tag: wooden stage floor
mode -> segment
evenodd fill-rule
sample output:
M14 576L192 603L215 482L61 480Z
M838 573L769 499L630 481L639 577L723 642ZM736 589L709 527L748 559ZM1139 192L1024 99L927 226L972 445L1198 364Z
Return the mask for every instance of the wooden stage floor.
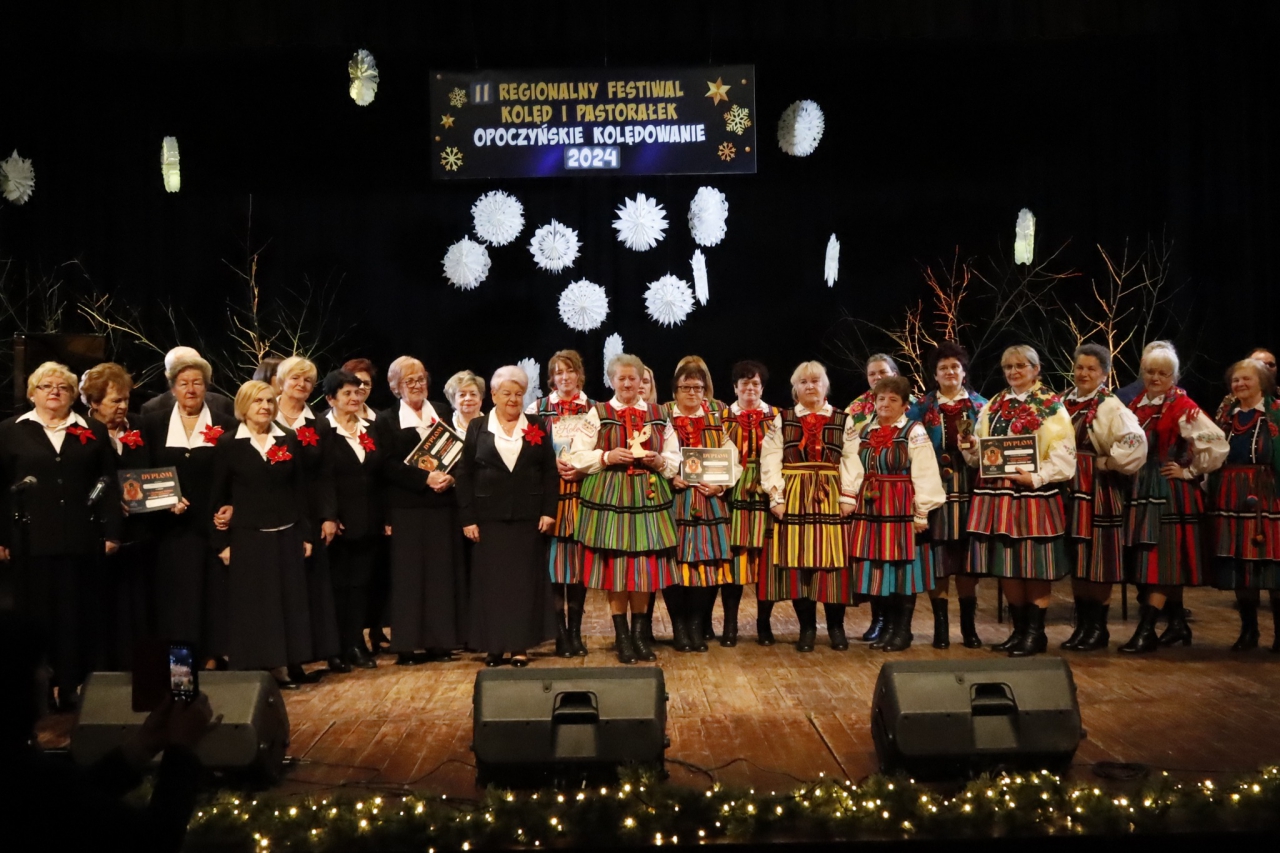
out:
M959 646L957 606L952 602L952 648L934 651L928 602L922 599L915 614L916 643L909 651L893 655L872 651L856 641L848 652L832 652L820 620L818 649L801 655L790 646L798 629L789 603L777 606L772 622L780 644L762 648L754 642L755 603L744 598L740 622L743 633L738 648L680 654L661 643L657 665L664 669L668 693L669 758L715 770L717 780L777 791L822 773L858 779L877 770L868 723L872 691L881 663L887 660L988 660L994 653ZM1114 650L1131 634L1137 609L1131 600L1129 623L1119 622L1119 606L1113 607L1111 650L1069 656L1087 735L1077 754L1074 774L1090 779L1089 765L1098 761L1137 762L1196 778L1251 770L1280 760L1280 654L1270 654L1272 621L1268 611L1260 615L1264 648L1240 655L1227 650L1239 631L1230 593L1195 589L1186 595L1194 620L1194 646L1130 658ZM384 790L400 787L466 798L477 794L470 750L472 685L483 655L466 654L451 662L397 668L386 655L377 669L333 676L286 696L292 727L290 756L296 760L279 789L283 792L321 792L337 786ZM584 632L591 654L569 662L553 657L548 646L535 651L532 667L620 666L611 652L612 634L602 593L589 597ZM1008 628L994 623L995 585L986 581L980 587L979 630L985 641L1003 640ZM1069 633L1070 601L1064 583L1049 614L1051 652ZM64 744L72 721L65 716L44 721L41 740L48 745ZM706 776L669 761L672 780L705 785ZM869 610L851 608L845 622L851 637L865 629ZM659 603L654 632L668 636L665 611Z

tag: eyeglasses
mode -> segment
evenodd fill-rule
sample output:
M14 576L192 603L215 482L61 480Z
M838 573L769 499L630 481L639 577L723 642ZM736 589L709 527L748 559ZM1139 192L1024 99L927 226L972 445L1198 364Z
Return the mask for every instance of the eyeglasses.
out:
M417 377L415 378L403 379L403 385L410 387L427 386L427 379L424 377Z
M1007 364L1002 364L1001 367L1004 372L1025 370L1031 366L1024 362L1023 363Z
M58 391L63 394L71 394L75 390L70 386L63 384L44 383L36 386L36 390L46 394L50 393L56 389Z
M682 384L677 386L677 390L683 392L696 392L700 393L705 390L705 386L700 384Z

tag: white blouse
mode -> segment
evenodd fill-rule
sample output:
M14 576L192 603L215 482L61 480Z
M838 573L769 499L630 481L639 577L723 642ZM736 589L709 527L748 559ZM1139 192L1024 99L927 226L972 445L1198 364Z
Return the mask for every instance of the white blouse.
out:
M1146 435L1133 412L1115 396L1110 396L1099 404L1093 420L1088 427L1090 440L1097 454L1095 465L1098 470L1114 471L1127 475L1133 475L1140 469L1146 460L1148 449ZM1074 389L1065 396L1067 400L1082 402L1090 400L1098 393L1098 389L1086 396L1078 396Z
M17 422L32 420L41 426L56 452L60 452L68 428L73 425L87 428L88 424L78 413L70 412L68 417L62 422L49 426L41 419L34 409L17 418Z
M1230 451L1230 446L1225 434L1213 420L1197 407L1195 417L1189 421L1184 418L1179 420L1180 436L1191 445L1192 458L1191 465L1184 470L1184 479L1193 479L1198 475L1211 473L1223 465ZM1151 400L1144 394L1138 406L1158 405L1164 401L1164 395L1160 395Z
M495 448L509 471L514 469L524 441L524 432L528 427L527 418L522 413L517 421L511 435L507 435L500 424L495 411L491 411L487 417L487 429L494 436Z
M275 439L287 435L273 420L267 439L264 443L259 443L259 434L252 433L246 424L242 422L239 426L235 435L235 439L247 439L265 462L266 462L268 449L275 444Z
M782 471L784 444L782 431L783 417L781 413L776 417L761 446L760 465L761 484L769 495L772 507L785 503L785 483ZM855 505L864 474L858 455L858 438L854 419L850 416L846 420L842 441L842 449L840 465L841 504ZM820 409L812 412L800 403L795 404L795 411L798 418L811 413L832 416L835 410L829 402L825 402Z
M298 418L292 420L280 410L277 411L277 418L284 426L296 431L300 426L304 426L308 420L314 420L315 417L308 405L304 404L303 409Z
M366 450L359 440L360 436L365 433L369 422L362 418L357 418L357 425L354 433L349 432L338 423L334 416L333 410L329 410L326 414L327 421L334 429L336 433L346 440L362 464L366 457Z
M201 447L212 447L213 445L206 442L204 438L204 430L211 426L211 414L207 404L203 406L189 437L183 426L180 408L175 402L169 421L165 447L181 447L189 450Z
M440 420L429 401L424 401L422 406L421 413L415 411L406 401L401 400L399 410L399 428L406 428L413 427L418 431L420 438L425 438L430 427Z
M588 412L579 431L574 435L570 448L569 462L577 469L588 475L599 472L605 467L602 461L605 451L596 448L600 426L600 421L596 408L592 407ZM677 436L669 422L663 422L662 456L664 465L657 471L669 480L678 474L681 458ZM647 411L647 403L641 400L629 406L623 406L616 396L609 403L617 412L629 408Z

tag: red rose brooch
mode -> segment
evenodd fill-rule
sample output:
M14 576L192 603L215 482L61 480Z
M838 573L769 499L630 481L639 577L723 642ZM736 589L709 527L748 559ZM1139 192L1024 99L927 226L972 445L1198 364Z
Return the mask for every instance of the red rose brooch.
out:
M529 424L523 431L524 439L531 445L540 445L546 434L537 424Z
M293 458L287 447L283 445L272 445L267 451L267 458L272 465L282 462L291 460Z
M371 436L366 432L362 432L358 437L358 441L361 447L367 452L373 452L376 450L376 446Z
M315 429L309 426L301 426L296 431L297 437L301 446L318 446L318 435Z
M83 446L91 440L97 440L91 429L77 425L72 425L67 428L67 433L78 438Z
M202 438L204 443L212 445L216 444L219 438L224 432L223 428L216 425L210 424L201 431Z
M134 449L145 444L139 430L133 430L124 433L120 437L120 442L132 449Z

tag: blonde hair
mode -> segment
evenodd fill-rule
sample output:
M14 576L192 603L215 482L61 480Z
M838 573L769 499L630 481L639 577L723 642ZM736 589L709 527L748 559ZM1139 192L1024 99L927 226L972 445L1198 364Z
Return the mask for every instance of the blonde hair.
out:
M623 367L630 367L636 370L638 374L646 368L643 363L637 356L626 353L619 353L611 358L607 366L607 373L611 385L619 369Z
M248 408L263 390L270 392L273 411L273 416L277 408L276 397L277 392L270 384L257 380L249 380L242 385L236 394L234 402L235 415L238 420L242 422L246 420Z
M657 405L657 400L656 381L653 370L648 365L642 365L642 378L646 377L649 384L649 390L645 397L645 402Z
M302 356L295 355L284 360L277 366L276 376L281 383L294 376L300 374L310 379L314 385L318 376L316 365L308 359Z
M431 385L431 377L420 360L411 356L405 355L396 358L388 367L387 378L388 385L394 396L401 398L400 388L403 376L410 368L415 366L422 369L427 381L427 388L429 392Z
M1039 368L1041 364L1037 351L1029 345L1023 344L1007 347L1002 354L1001 359L1001 363L1006 355L1014 354L1026 359L1029 365Z
M792 400L798 400L796 389L800 382L807 376L818 376L821 380L824 398L829 395L830 381L825 367L819 361L805 361L796 367L791 376Z
M714 389L710 371L706 363L700 356L690 355L681 359L676 367L673 382L673 394L675 382L686 368L695 368L699 370L705 385L705 399L710 400L714 398ZM685 375L694 375L686 372Z
M485 381L470 370L464 370L456 373L445 383L444 393L450 405L456 408L456 399L459 392L467 385L471 385L476 388L479 396L483 398L485 391Z
M52 361L48 361L39 365L29 376L27 382L27 395L29 399L33 396L37 386L51 376L64 380L72 389L72 397L79 396L79 380L66 365Z

